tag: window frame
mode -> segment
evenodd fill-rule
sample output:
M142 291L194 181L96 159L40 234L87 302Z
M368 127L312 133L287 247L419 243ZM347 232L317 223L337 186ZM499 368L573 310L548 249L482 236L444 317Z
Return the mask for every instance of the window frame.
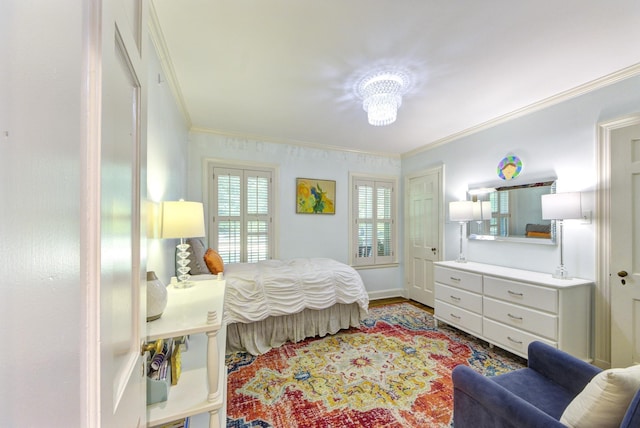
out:
M218 203L215 170L227 170L242 171L242 176L251 171L256 172L260 175L270 175L269 210L269 220L267 236L268 240L268 254L267 259L278 259L277 230L278 223L276 209L278 205L278 170L277 166L269 164L246 162L233 162L217 159L205 159L204 191L207 196L205 205L208 230L207 240L209 248L218 249L218 238L217 230L218 224L217 211ZM240 263L247 262L247 253L246 242L248 234L247 225L250 216L247 212L246 187L246 181L242 178L241 185L242 192L240 201L241 205L241 235Z
M351 265L357 268L370 268L394 266L398 264L398 247L399 243L398 234L398 177L395 176L349 173L350 224L349 255ZM359 193L358 186L367 185L373 187L373 203L372 210L375 214L377 210L376 189L387 187L391 188L390 199L390 221L377 221L374 214L372 221L373 237L372 248L377 248L378 240L375 232L378 223L390 222L390 256L379 256L376 251L370 251L367 256L363 256L359 242Z

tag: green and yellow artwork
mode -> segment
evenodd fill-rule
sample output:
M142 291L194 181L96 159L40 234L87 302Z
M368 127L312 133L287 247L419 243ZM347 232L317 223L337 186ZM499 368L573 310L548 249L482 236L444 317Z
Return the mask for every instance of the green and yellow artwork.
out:
M296 185L297 192L296 203L296 213L311 214L335 214L335 192L336 182L331 180L325 180L301 178L296 178Z

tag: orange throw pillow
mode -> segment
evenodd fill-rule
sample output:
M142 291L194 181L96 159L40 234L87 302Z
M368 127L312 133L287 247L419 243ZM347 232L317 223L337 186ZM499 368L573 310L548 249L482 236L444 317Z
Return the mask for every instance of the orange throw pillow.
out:
M527 232L527 237L542 238L551 238L551 234L546 232L542 232L531 231Z
M220 273L224 271L224 264L222 259L220 255L213 249L209 248L205 253L204 260L209 270L212 274L216 274Z

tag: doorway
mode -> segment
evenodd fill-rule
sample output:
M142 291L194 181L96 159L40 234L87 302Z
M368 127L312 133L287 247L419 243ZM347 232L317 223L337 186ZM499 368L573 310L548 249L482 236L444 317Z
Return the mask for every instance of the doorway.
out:
M596 363L613 367L623 367L640 363L640 250L633 242L640 242L640 219L637 214L640 210L640 113L599 124L598 157L599 183L597 196L598 222L598 290L596 294Z

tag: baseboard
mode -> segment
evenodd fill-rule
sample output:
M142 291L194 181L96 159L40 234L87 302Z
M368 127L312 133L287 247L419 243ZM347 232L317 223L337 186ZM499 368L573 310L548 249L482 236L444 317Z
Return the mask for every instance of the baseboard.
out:
M397 289L392 289L377 291L368 292L369 300L375 300L398 297L407 298L407 294L404 289L399 289L395 288Z
M596 359L591 363L594 365L604 370L606 369L610 369L611 368L611 364L609 361L599 360L601 359Z

